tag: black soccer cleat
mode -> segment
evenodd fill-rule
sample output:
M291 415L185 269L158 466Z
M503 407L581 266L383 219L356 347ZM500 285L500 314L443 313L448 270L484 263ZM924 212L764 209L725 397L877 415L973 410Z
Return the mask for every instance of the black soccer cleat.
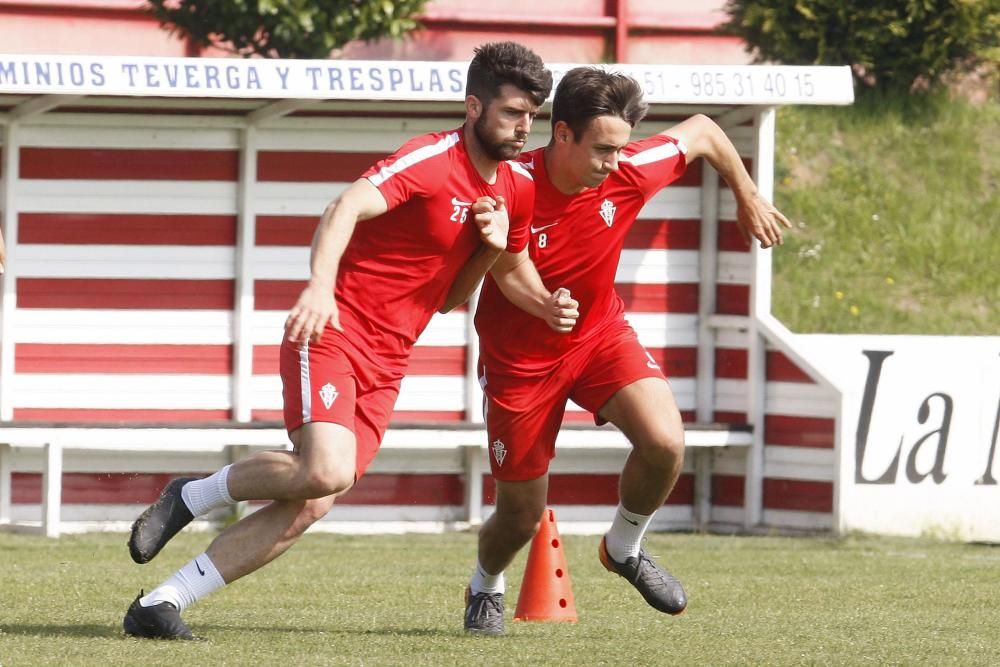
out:
M602 564L607 570L623 577L635 587L648 604L659 611L672 615L682 614L687 606L686 594L681 584L677 579L648 556L644 550L640 550L638 557L628 557L623 564L614 561L607 552L606 538L602 538L599 548L599 557Z
M466 605L464 625L465 631L471 634L490 636L498 636L504 634L504 622L503 618L504 604L504 597L502 593L482 593L472 594L471 589L466 588Z
M143 594L141 590L140 593L132 603L127 611L123 621L123 627L126 634L139 638L177 640L202 640L201 636L197 638L183 621L177 608L169 602L163 602L144 608L139 601Z
M136 563L143 564L153 559L173 536L193 520L193 516L185 504L181 496L181 488L188 482L198 478L182 477L171 480L163 490L159 499L144 511L132 525L130 538L128 543L130 555Z

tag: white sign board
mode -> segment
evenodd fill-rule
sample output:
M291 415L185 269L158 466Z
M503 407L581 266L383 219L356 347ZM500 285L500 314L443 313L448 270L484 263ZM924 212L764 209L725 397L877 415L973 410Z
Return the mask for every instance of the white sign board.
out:
M464 97L467 62L308 60L287 60L0 54L0 93L27 94L304 99L459 101ZM849 104L853 102L853 83L849 67L721 66L614 65L606 67L626 72L643 84L647 100L652 103L773 105L788 104ZM572 64L549 65L558 80Z
M845 394L840 433L839 512L841 529L904 535L929 535L943 538L1000 542L1000 454L997 450L1000 427L1000 338L886 336L796 335L796 347Z

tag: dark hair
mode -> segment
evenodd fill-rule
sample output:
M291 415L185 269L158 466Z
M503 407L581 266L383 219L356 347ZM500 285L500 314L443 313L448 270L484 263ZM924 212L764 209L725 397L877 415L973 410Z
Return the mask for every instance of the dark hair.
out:
M483 44L474 50L475 54L468 68L466 95L476 96L486 107L497 96L500 87L505 84L510 84L530 95L537 106L541 106L548 97L552 88L552 75L538 55L520 44L508 41Z
M579 141L592 119L602 116L615 116L625 120L632 128L647 114L648 104L644 101L641 87L636 80L624 74L591 67L578 67L568 71L559 82L554 96L551 117L552 127L561 120L573 131L575 141Z

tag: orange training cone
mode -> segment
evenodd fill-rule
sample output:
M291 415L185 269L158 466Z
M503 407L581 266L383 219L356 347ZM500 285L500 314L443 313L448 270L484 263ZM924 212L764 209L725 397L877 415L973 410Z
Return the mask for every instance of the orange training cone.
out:
M539 529L532 542L514 616L514 621L550 621L577 622L577 617L569 574L553 510L546 509Z

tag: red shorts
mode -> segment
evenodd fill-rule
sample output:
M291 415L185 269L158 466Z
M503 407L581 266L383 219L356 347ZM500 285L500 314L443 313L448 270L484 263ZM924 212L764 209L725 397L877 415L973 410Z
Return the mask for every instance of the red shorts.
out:
M517 377L496 372L479 361L480 382L483 387L485 418L489 440L489 459L494 478L504 481L525 481L535 479L545 474L555 453L555 441L562 422L568 398L593 414L597 425L605 423L597 414L616 392L640 379L651 377L665 378L660 368L639 342L634 330L626 323L617 326L574 349L553 365L548 373L530 377Z
M331 422L345 426L354 433L356 440L356 478L360 479L375 456L390 420L400 387L401 377L385 377L370 360L365 359L344 339L343 334L328 327L319 343L299 346L283 339L280 351L280 374L282 378L285 426L290 433L308 422Z

